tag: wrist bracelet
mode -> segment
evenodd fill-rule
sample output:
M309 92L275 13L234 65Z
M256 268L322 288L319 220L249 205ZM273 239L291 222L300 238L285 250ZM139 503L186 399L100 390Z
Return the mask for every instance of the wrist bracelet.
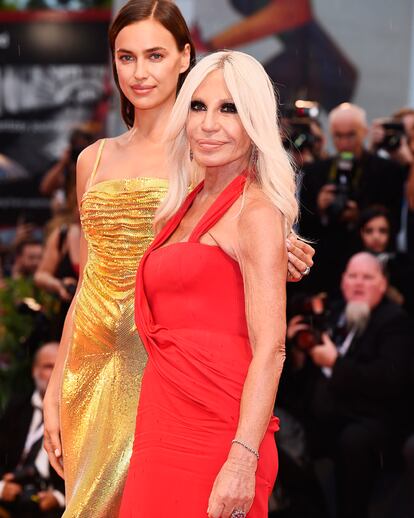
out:
M237 439L233 439L232 442L232 444L238 444L242 446L247 450L250 452L259 460L259 452L256 450L252 448L243 442Z

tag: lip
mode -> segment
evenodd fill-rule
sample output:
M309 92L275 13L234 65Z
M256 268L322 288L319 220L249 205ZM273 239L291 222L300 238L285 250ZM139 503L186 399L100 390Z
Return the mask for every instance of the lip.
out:
M198 146L202 149L208 150L211 149L216 149L224 145L224 142L218 140L212 139L201 139L197 141Z
M156 86L146 85L132 85L131 89L132 88L136 93L143 95L148 93L152 91L155 87Z

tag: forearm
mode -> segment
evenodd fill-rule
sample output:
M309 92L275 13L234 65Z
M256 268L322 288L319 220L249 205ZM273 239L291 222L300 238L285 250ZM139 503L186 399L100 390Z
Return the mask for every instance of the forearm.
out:
M266 431L273 412L275 399L279 383L285 357L285 350L284 343L274 347L270 350L262 351L255 354L250 365L244 386L241 401L239 422L236 434L236 438L241 440L256 450L258 450Z
M233 48L258 39L280 32L289 30L306 23L311 19L312 15L310 6L308 0L295 0L291 1L274 1L256 13L248 17L237 24L233 25L211 39L208 44L214 49Z
M34 279L36 286L50 293L53 293L58 295L62 286L61 280L57 278L50 273L45 271L37 271L35 275Z
M62 161L60 161L48 171L42 179L40 183L39 190L43 195L50 195L57 189L63 186L64 175L64 171L66 164Z

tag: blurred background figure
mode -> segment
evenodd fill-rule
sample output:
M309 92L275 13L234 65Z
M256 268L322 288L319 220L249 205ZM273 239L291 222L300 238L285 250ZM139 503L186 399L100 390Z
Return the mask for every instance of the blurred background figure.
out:
M76 290L79 274L80 236L81 231L78 208L75 200L72 196L72 206L67 208L65 212L53 221L49 222L50 233L46 241L43 259L39 264L34 276L36 286L57 298L60 309L51 324L57 334L62 330L66 314Z
M370 253L362 252L351 257L343 274L341 286L342 300L328 306L309 300L288 323L288 368L282 396L286 409L301 421L305 430L310 455L314 462L318 459L327 458L331 460L334 470L338 516L342 518L367 518L376 480L385 463L393 465L401 456L403 442L410 429L410 366L413 355L412 344L412 324L402 308L386 297L387 283L380 261Z
M364 144L368 132L368 128L365 111L356 105L344 103L334 109L329 115L329 130L337 153L325 160L319 160L304 165L301 191L302 215L300 223L300 230L303 236L315 240L318 260L308 279L309 285L332 294L338 293L340 275L348 258L356 249L355 232L360 211L374 204L381 204L388 208L395 228L399 229L405 177L404 169L396 162L382 158L366 149Z
M42 402L56 358L59 343L55 342L50 342L41 345L34 357L32 369L32 376L34 384L34 389L31 395L23 396L16 391L8 406L0 419L0 509L10 514L4 515L12 518L59 518L63 513L65 500L64 495L64 481L60 478L49 464L46 452L43 448L43 423Z
M43 257L43 245L41 241L34 239L28 239L22 241L16 246L14 263L13 264L11 274L12 278L16 279L24 277L32 279Z
M76 165L77 159L80 153L97 139L99 134L99 126L92 123L86 123L75 128L71 133L69 137L69 144L67 148L60 159L46 172L41 180L39 188L40 193L47 196L53 196L58 190L62 190L65 195L65 199L72 194L75 187L76 173Z
M414 264L407 253L398 251L395 244L395 233L393 223L389 211L385 207L379 206L372 206L362 211L359 218L358 225L359 236L361 240L361 249L377 256L381 263L388 280L388 287L387 294L389 298L398 304L402 305L411 316L414 316Z

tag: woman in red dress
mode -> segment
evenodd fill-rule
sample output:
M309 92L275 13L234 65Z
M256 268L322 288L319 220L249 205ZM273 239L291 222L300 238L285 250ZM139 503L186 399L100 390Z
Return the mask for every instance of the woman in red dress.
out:
M286 239L297 216L294 174L281 142L277 125L277 110L273 87L262 66L253 58L243 53L227 51L213 54L205 58L190 72L177 99L167 132L172 142L170 188L169 193L156 218L156 227L161 230L141 261L137 276L136 299L136 323L149 357L142 384L134 447L120 513L120 518L229 518L267 518L267 503L277 472L277 456L274 437L279 422L272 414L284 358L285 328L285 287L287 268ZM205 179L186 197L189 174L195 179L205 172Z

